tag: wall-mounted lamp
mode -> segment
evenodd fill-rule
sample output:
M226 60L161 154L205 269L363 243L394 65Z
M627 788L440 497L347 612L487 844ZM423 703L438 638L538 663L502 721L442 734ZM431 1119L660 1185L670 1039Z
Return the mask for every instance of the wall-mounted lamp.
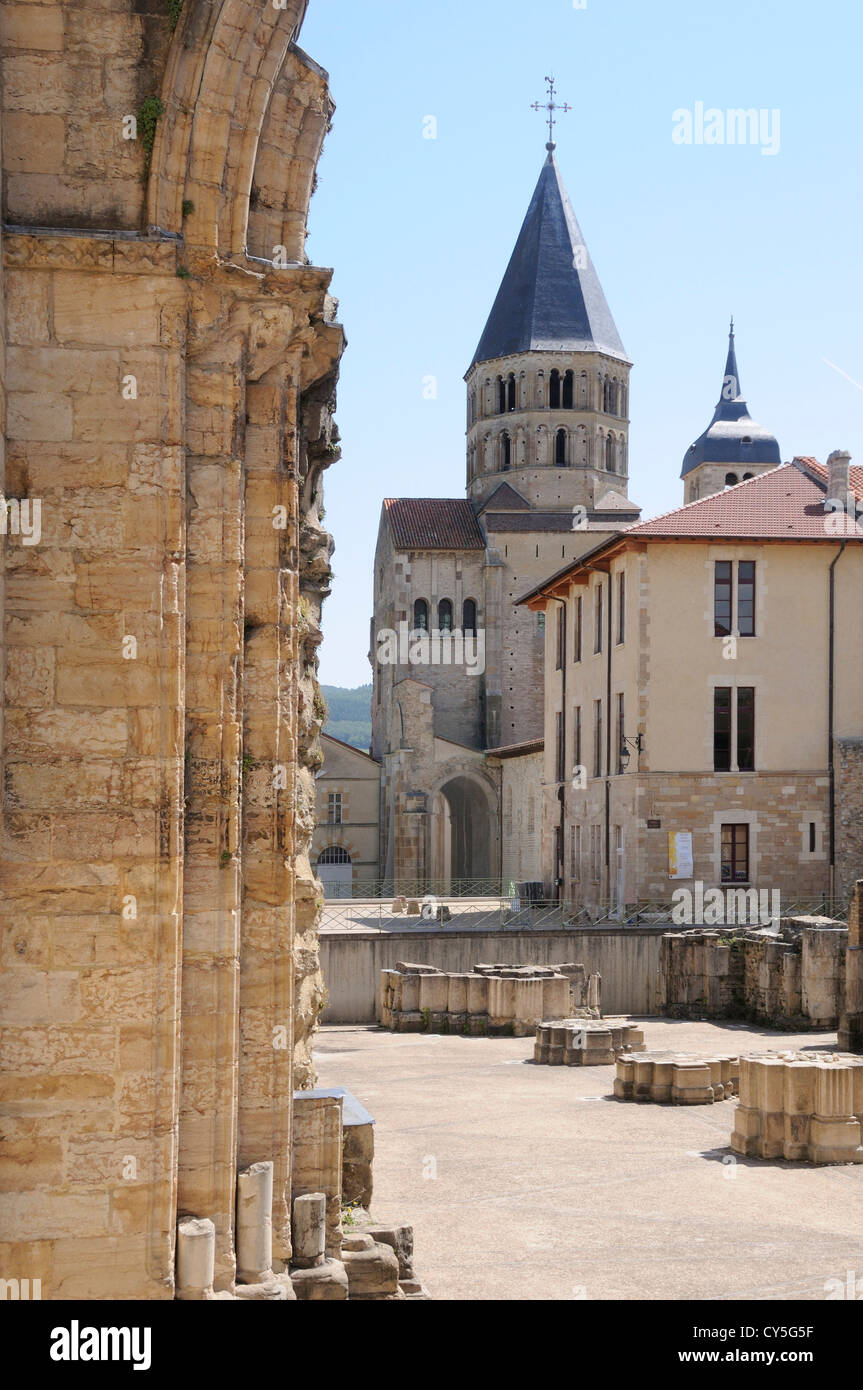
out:
M640 733L633 738L628 738L624 735L621 736L621 744L619 752L619 760L621 768L624 772L627 770L631 756L628 745L635 749L640 754L643 750L643 735Z

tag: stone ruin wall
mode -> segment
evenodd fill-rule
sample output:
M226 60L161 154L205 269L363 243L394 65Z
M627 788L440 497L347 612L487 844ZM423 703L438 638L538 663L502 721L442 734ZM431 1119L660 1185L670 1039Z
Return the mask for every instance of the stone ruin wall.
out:
M661 941L657 996L658 1012L668 1017L700 1019L737 1018L793 1030L827 1030L837 1028L843 1005L848 929L837 927L784 928L780 938L729 931L693 931L665 934Z
M844 904L852 899L856 884L863 869L863 738L840 737L835 740L836 760L836 849L837 871L836 893L839 901Z
M331 272L308 265L303 242L317 159L332 112L325 73L295 45L305 0L287 0L283 9L242 0L61 0L3 5L3 324L6 454L0 489L9 503L41 499L42 537L29 547L13 533L2 540L3 698L0 882L6 1102L0 1273L42 1280L43 1297L171 1298L178 1214L215 1222L217 1290L231 1290L236 1267L234 1216L238 1167L272 1161L274 1268L291 1258L291 1092L314 1081L309 1041L323 997L314 932L321 898L309 863L321 706L314 670L332 544L320 524L321 473L339 455L332 413L343 336L328 289Z

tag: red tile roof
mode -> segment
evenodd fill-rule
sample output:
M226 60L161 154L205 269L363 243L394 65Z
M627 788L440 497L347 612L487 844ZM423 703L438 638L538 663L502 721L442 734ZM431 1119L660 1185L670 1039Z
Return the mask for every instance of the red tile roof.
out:
M389 523L394 546L402 550L484 550L485 542L472 506L466 499L418 498L386 498L383 505Z
M763 474L645 522L632 524L588 551L515 601L530 604L563 584L587 564L594 564L601 556L633 540L679 539L830 541L847 538L863 540L863 523L857 521L856 530L850 517L844 522L832 509L826 511L828 467L808 457L799 457ZM863 502L863 467L851 466L850 485L859 502Z
M836 539L836 531L825 527L825 520L832 514L824 509L827 469L813 460L798 459L761 475L647 521L627 528L624 534L628 538L676 536L694 538L719 537L757 539ZM851 468L852 488L863 497L863 468Z

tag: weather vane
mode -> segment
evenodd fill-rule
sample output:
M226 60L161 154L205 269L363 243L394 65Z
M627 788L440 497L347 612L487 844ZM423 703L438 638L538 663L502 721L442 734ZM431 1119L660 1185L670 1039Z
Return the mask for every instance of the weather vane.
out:
M569 112L572 108L567 103L558 104L554 101L555 91L555 78L547 76L544 79L548 86L548 102L544 104L537 102L533 103L531 109L538 111L544 110L548 112L549 137L547 147L550 152L555 149L553 134L554 125L556 124L554 116L555 111Z

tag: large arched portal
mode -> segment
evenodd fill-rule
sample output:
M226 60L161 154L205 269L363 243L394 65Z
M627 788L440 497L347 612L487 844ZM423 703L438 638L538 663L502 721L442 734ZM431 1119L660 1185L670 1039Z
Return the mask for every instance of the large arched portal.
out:
M432 824L432 875L443 892L448 892L455 880L490 879L493 875L493 843L488 799L482 788L468 777L457 776L443 785L434 798Z

